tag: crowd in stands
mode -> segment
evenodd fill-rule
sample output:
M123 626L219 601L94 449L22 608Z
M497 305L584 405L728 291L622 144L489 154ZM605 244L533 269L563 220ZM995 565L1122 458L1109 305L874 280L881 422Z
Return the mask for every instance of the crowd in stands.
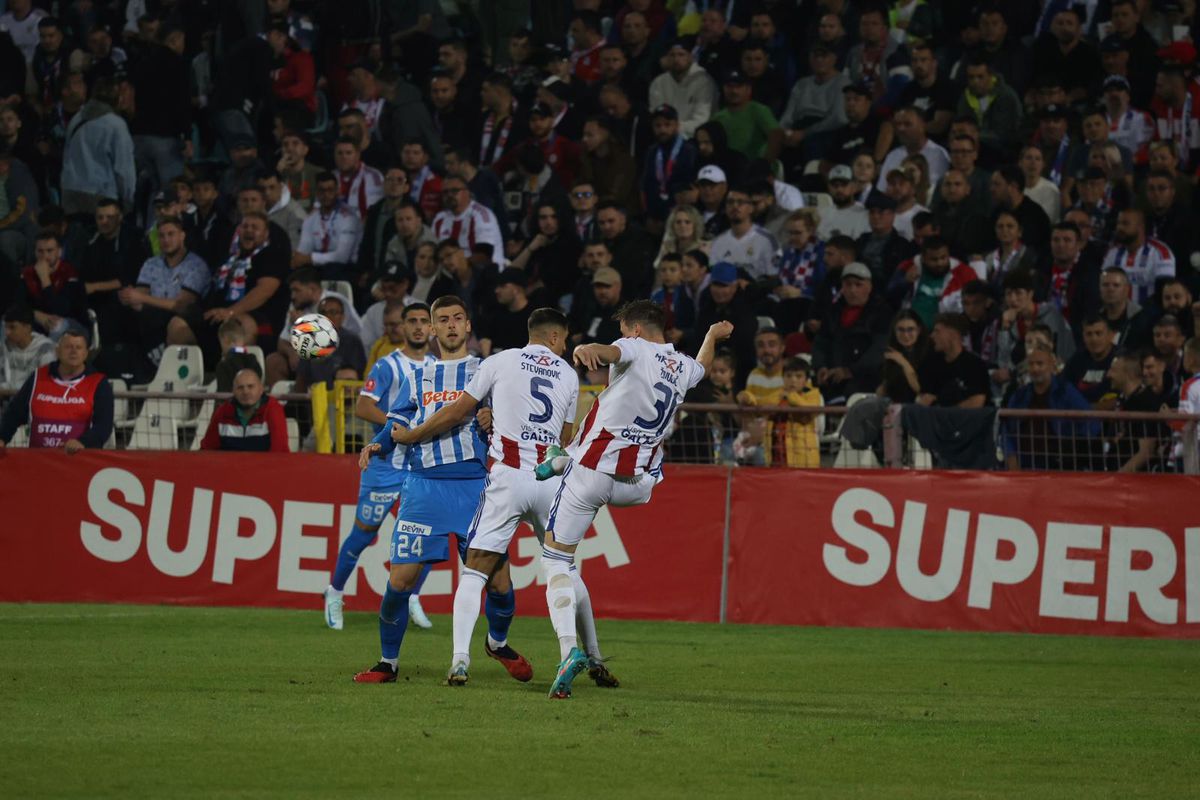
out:
M388 309L456 293L468 302L478 354L522 345L529 313L548 304L568 311L574 343L615 340L613 313L624 301L649 297L666 309L669 340L691 352L714 320L734 322L731 344L693 398L757 406L842 404L863 393L933 406L1110 409L1177 408L1191 373L1184 351L1200 317L1200 228L1193 205L1200 164L1200 95L1193 0L551 0L540 2L444 0L0 0L0 306L5 320L0 385L21 388L67 332L87 335L95 371L145 382L169 345L198 344L224 390L257 361L237 358L247 344L266 351L265 384L294 379L298 388L362 375L404 336ZM725 457L751 463L811 464L817 432L810 417L791 425L766 415L752 425L730 415L718 420ZM290 321L311 311L327 315L341 330L336 357L302 363L289 343Z

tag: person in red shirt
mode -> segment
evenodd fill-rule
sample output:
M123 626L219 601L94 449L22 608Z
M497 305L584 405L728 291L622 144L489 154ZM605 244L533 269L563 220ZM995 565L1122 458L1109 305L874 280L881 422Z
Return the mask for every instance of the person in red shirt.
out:
M419 206L426 221L432 220L442 209L442 178L434 172L430 164L430 156L423 142L418 139L411 139L404 142L401 151L401 163L407 174L410 188L410 198Z
M275 57L276 67L271 73L273 94L282 101L281 106L304 110L303 118L306 127L310 126L317 108L315 67L311 54L303 50L289 36L287 22L277 21L269 26L266 37Z
M63 259L60 239L54 232L44 231L37 236L35 247L35 263L21 272L21 289L24 295L24 305L32 309L38 325L53 337L61 333L72 320L82 325L87 324L87 299L84 285L74 267Z
M576 47L571 53L570 58L574 77L588 84L593 84L601 80L599 54L604 45L601 16L597 11L585 9L576 11L570 22L569 31Z
M257 369L244 369L235 374L232 398L216 408L201 443L202 450L277 452L290 452L285 414L283 408L275 398L265 394L265 388Z

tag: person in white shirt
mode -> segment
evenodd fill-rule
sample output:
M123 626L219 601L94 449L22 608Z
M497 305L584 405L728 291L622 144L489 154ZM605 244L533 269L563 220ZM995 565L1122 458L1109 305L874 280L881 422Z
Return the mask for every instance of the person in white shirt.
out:
M1043 208L1052 224L1056 224L1060 221L1062 213L1062 195L1057 186L1043 175L1045 161L1041 149L1035 145L1027 145L1022 149L1020 159L1018 163L1025 178L1024 195Z
M342 136L335 145L334 158L338 188L338 195L360 220L364 220L370 207L383 198L384 194L383 186L384 182L382 173L362 162L360 144L352 138Z
M649 108L656 108L667 104L678 111L680 125L680 131L685 138L692 138L697 128L709 120L716 107L718 92L716 83L706 70L696 63L693 58L694 37L680 37L672 42L666 56L667 70L654 79L649 86Z
M493 245L493 257L500 268L507 264L504 254L504 243L496 216L485 206L473 200L465 181L456 176L447 176L443 181L442 189L445 208L434 218L432 229L438 242L450 239L457 241L469 259L476 243L486 243Z
M1176 277L1176 263L1174 254L1163 242L1147 237L1145 214L1140 208L1128 208L1119 213L1113 237L1114 245L1108 250L1101 268L1120 267L1127 275L1134 291L1134 300L1145 307L1155 297L1157 284L1161 279Z
M411 272L403 263L388 260L377 276L375 296L381 298L363 313L361 323L361 338L365 346L369 347L384 336L384 314L389 303L398 302L406 307L419 301L407 293L413 281Z
M37 369L57 359L55 344L50 338L34 330L34 315L30 309L17 306L9 310L4 319L4 336L0 343L0 388L19 389Z
M345 279L355 261L362 234L362 224L359 216L346 206L338 197L338 178L327 171L317 177L315 194L317 202L313 211L305 218L301 231L300 243L292 258L292 267L315 266L326 280Z
M38 22L47 15L42 9L33 8L32 0L9 0L7 12L0 16L0 29L8 32L14 43L22 53L27 64L32 62L39 40Z
M834 204L832 208L821 209L820 221L817 233L818 239L825 241L836 235L844 235L856 240L870 230L867 210L857 199L859 186L850 167L845 165L838 165L831 169L828 176L828 188Z
M710 258L713 263L729 262L744 270L753 280L771 277L777 272L774 257L779 248L777 240L761 227L754 224L752 217L753 209L752 201L748 192L740 188L729 189L725 199L726 213L730 223L730 228L715 238L710 247Z
M918 213L929 211L926 207L916 202L915 189L915 184L911 175L903 169L896 169L887 174L887 189L886 193L896 201L896 207L894 227L899 234L909 241L914 239L913 220Z
M301 205L292 198L290 189L275 170L269 170L259 177L258 185L265 196L268 218L287 232L293 250L298 249L306 213Z
M949 154L944 148L928 138L924 116L916 108L906 107L896 112L893 118L893 124L896 138L900 145L888 153L881 168L877 188L881 191L887 191L887 177L892 170L898 169L907 156L920 154L924 156L929 167L929 180L931 185L936 185L950 166Z

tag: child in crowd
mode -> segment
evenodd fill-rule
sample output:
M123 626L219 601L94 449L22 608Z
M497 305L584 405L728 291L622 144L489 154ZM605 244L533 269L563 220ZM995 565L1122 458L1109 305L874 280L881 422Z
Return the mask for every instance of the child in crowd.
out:
M683 287L683 257L673 253L667 253L662 256L658 266L658 288L651 293L651 301L663 307L666 317L665 333L667 340L677 345L683 340L686 334L694 325L694 308L686 296Z
M734 449L740 463L767 466L785 466L793 468L815 468L820 466L820 451L816 416L779 413L750 421L734 442ZM780 406L791 407L820 407L824 405L822 394L810 384L811 366L807 358L793 357L786 362L783 369L784 388Z
M247 350L245 329L238 318L231 318L224 321L218 328L218 339L222 355L215 372L218 392L231 392L236 374L243 369L250 369L262 376L262 367L257 357Z

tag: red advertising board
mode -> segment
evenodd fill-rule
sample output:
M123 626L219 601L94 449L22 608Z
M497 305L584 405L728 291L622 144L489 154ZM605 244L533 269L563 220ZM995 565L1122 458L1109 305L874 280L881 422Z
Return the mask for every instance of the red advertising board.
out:
M1178 476L1095 474L1012 474L949 472L738 470L734 474L731 512L728 620L735 622L1182 637L1200 637L1200 507L1193 505L1200 479Z
M340 542L353 523L358 474L352 457L270 454L87 452L68 457L60 451L12 450L0 454L0 601L118 602L264 606L319 609ZM656 491L653 504L639 508L602 510L577 555L599 616L715 622L719 617L722 552L727 470L715 468L679 468ZM510 549L519 614L545 615L544 585L539 583L538 541L526 527ZM390 520L385 520L384 534L365 552L347 588L347 605L354 610L376 610L386 579ZM422 593L427 610L450 612L456 564L436 567Z

